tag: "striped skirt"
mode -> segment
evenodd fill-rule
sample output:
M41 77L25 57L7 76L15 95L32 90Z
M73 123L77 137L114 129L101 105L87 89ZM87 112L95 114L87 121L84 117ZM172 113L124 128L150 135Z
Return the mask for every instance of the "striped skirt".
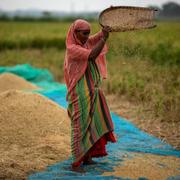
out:
M107 155L105 146L108 141L116 142L115 138L113 134L113 123L111 118L109 109L107 105L106 100L103 93L99 87L101 82L101 79L96 63L92 61L89 61L88 66L85 73L73 89L67 96L68 102L68 114L71 120L71 145L73 162L73 166L79 166L88 155L92 157L101 157Z

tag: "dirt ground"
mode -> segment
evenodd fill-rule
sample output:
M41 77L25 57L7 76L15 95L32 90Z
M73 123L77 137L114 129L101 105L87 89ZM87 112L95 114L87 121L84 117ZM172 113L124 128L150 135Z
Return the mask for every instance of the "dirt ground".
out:
M154 117L152 112L148 109L143 110L142 105L140 105L127 101L123 96L119 97L118 97L114 95L106 95L106 99L107 99L110 110L127 120L132 122L134 124L140 129L150 134L159 138L163 141L168 143L172 145L175 149L180 150L180 121L175 123L169 123L163 122L159 119L156 117Z

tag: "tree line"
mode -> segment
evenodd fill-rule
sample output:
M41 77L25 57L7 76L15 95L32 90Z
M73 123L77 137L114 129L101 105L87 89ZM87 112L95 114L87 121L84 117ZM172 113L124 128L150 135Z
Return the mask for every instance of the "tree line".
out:
M166 2L168 3L163 4L161 8L154 6L150 6L153 8L157 10L158 10L157 17L157 19L180 19L180 4L173 2Z
M37 17L31 16L25 16L27 15L21 16L17 15L13 16L9 16L8 13L4 12L0 12L0 20L3 21L12 21L10 20L17 21L71 21L77 18L82 18L82 17L92 21L95 20L97 20L98 16L98 12L88 13L84 13L74 14L68 14L65 16L57 16L53 15L53 13L47 11L43 11L45 12L42 12L42 16ZM156 6L151 6L149 7L157 10L156 18L159 19L165 19L172 20L170 19L180 20L180 4L173 2L168 2L164 4L163 4L161 8L160 8Z

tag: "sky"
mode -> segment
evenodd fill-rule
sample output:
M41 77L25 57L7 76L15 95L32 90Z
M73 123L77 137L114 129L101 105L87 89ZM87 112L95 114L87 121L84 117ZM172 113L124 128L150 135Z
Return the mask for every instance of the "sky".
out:
M146 7L150 5L155 5L159 7L160 7L165 3L171 1L175 2L179 4L180 4L180 0L130 0L0 0L0 9L5 10L19 10L34 9L52 11L54 10L59 11L71 12L88 11L101 11L106 8L112 5L113 6L137 6Z

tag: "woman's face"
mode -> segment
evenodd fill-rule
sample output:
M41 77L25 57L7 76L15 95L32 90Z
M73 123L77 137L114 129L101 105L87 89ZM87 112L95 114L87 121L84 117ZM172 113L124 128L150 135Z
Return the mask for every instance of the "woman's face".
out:
M76 30L76 36L80 41L82 44L85 44L89 37L90 31L91 30Z

